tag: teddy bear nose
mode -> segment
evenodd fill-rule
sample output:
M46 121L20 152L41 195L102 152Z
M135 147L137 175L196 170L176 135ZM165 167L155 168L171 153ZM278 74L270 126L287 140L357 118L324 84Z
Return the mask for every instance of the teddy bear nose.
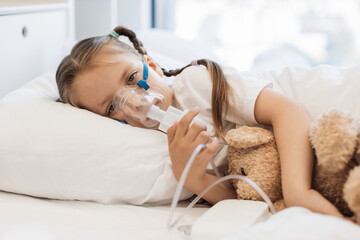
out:
M247 176L247 174L244 168L241 168L241 171L242 175Z

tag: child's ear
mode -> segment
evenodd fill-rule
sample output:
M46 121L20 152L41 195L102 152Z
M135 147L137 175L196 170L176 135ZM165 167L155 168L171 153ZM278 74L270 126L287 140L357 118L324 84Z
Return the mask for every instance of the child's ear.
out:
M163 76L163 72L161 68L148 56L147 55L143 55L143 57L145 61L148 65L150 67L155 71L162 77Z

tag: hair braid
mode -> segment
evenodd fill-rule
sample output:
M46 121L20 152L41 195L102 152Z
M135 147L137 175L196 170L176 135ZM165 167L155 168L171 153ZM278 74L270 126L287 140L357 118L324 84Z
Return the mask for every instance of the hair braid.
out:
M174 70L166 70L163 68L161 68L165 76L175 76L179 74L185 69L190 66L192 65L190 64L187 65L182 68Z
M142 43L137 37L135 33L131 30L125 27L120 25L121 26L118 26L113 30L121 36L125 36L129 38L129 39L132 43L135 49L142 55L147 55L147 52Z
M225 115L229 109L230 106L229 103L230 94L232 94L232 90L230 86L227 82L224 75L220 65L215 62L211 60L205 59L199 59L196 63L202 65L208 69L212 83L211 109L212 113L213 124L215 128L215 134L223 139L225 138L221 133L223 129L223 115ZM193 64L189 64L184 67L179 69L173 70L168 70L162 69L165 76L175 76L182 72L183 70L192 65Z
M223 115L227 115L226 114L229 108L229 95L232 94L230 85L229 85L219 64L213 61L206 59L201 59L196 62L204 66L208 69L210 74L210 78L212 82L212 98L211 96L212 115L213 123L215 127L216 135L223 138L221 131L223 130Z

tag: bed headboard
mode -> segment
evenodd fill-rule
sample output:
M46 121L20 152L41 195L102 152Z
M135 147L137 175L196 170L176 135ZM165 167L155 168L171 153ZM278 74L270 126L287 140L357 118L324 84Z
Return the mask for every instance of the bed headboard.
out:
M8 5L0 3L0 27L1 31L0 44L0 98L9 92L29 81L35 77L45 72L54 71L65 54L65 46L73 38L72 29L72 6L71 1L55 1L55 3L44 4Z

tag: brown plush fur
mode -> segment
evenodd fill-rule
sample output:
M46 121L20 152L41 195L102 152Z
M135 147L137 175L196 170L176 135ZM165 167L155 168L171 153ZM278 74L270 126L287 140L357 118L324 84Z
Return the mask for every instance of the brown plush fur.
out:
M313 173L313 188L317 190L336 206L345 216L351 216L355 214L358 224L360 221L360 121L356 121L349 116L334 110L324 114L312 124L310 131L310 141L315 150L316 160ZM229 145L228 150L229 174L240 174L245 175L258 184L275 204L275 206L278 210L285 207L282 197L281 189L280 168L280 164L274 136L272 132L262 128L248 127L245 126L240 128L229 131L225 138ZM262 200L259 194L250 186L246 183L240 180L233 181L239 199Z
M276 147L275 139L272 132L261 128L254 128L245 126L239 129L230 130L226 136L226 140L229 145L228 150L229 172L231 174L241 174L246 176L255 181L263 191L265 191L272 202L282 199L280 172L280 163L278 153ZM262 200L262 197L246 182L239 180L235 184L237 194L241 199L254 200Z

